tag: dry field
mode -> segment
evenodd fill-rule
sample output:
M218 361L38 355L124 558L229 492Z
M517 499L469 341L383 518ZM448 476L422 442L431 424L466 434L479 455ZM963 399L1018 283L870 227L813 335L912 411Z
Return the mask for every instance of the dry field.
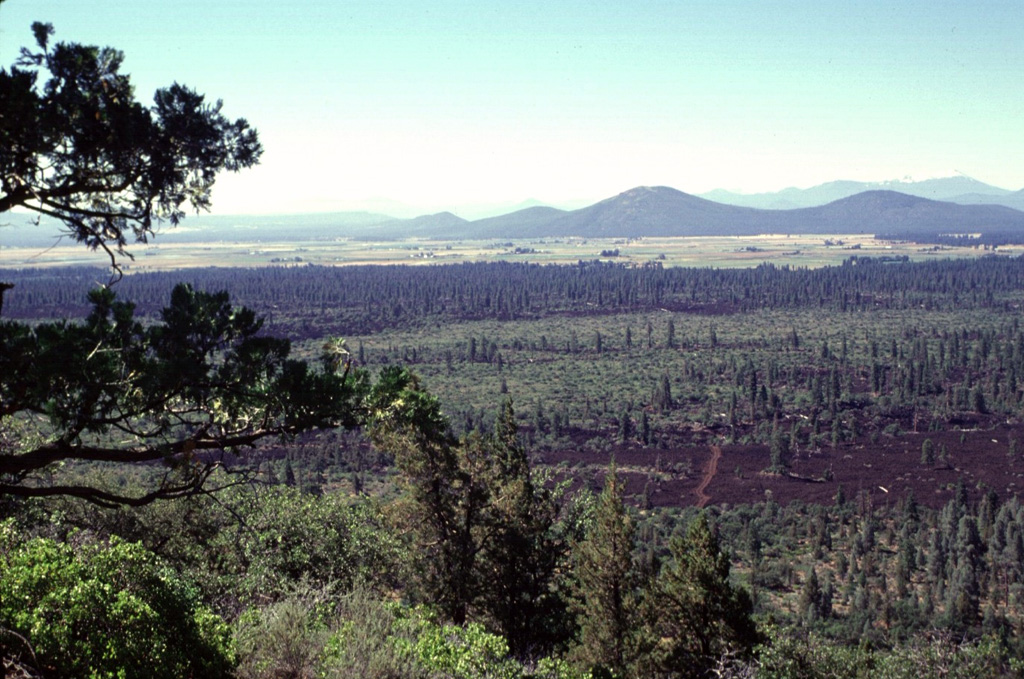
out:
M638 265L656 261L665 266L716 267L750 267L765 263L812 268L838 264L852 255L908 257L914 261L940 257L971 257L987 254L982 248L941 248L902 242L876 241L872 236L862 234L845 236L786 236L607 239L564 238L511 241L435 241L411 239L400 241L369 241L341 239L329 241L181 243L168 241L130 247L134 259L124 265L125 272L167 270L197 267L238 267L324 265L406 264L421 265L467 262L506 261L571 264L581 260L606 259ZM0 269L78 265L103 266L108 262L102 252L91 252L75 244L62 244L48 248L0 247ZM1022 254L1024 246L999 248L1004 254ZM617 250L615 258L606 255Z

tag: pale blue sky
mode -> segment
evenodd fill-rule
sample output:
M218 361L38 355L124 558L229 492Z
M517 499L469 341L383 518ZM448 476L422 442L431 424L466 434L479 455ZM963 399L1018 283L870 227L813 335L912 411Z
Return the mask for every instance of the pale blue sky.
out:
M547 2L439 1L342 2L51 0L8 0L0 6L0 64L11 65L19 47L30 43L33 20L53 22L57 39L122 48L139 97L149 102L154 88L178 80L224 102L227 115L247 117L259 130L266 149L261 167L219 180L214 196L216 213L305 212L390 207L378 199L406 202L419 211L449 209L471 217L479 205L536 199L555 204L595 201L639 185L666 185L695 194L717 188L753 192L816 184L836 179L878 180L949 175L955 170L1014 191L1024 186L1024 39L1024 2L650 2Z

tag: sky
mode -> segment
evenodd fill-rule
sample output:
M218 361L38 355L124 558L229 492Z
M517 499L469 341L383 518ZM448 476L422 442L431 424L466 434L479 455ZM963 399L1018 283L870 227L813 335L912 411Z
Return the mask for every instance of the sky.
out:
M413 0L334 1L204 0L7 0L0 5L0 65L11 66L21 45L32 45L31 22L51 22L58 40L121 48L139 99L150 104L154 90L178 81L224 103L225 115L245 118L258 129L265 149L260 167L219 177L213 196L215 214L276 214L368 209L401 217L446 209L469 218L532 200L566 208L586 205L641 185L664 185L694 194L721 188L747 193L806 187L838 179L873 181L963 174L1012 191L1024 187L1024 40L1020 40L1024 1L802 2L739 1Z

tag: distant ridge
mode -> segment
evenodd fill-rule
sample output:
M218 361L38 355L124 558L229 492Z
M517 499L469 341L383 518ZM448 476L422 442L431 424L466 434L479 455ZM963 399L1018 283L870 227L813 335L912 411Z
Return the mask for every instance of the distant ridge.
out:
M474 221L463 231L461 237L465 238L480 237L489 237L497 233L529 232L544 233L549 225L568 213L566 211L546 206L537 206L523 209L504 215Z
M357 230L348 230L351 237L362 239L385 238L436 238L443 234L455 234L461 231L468 222L464 219L450 212L447 211L403 220L390 220L377 224L366 226ZM337 233L338 237L343 234Z
M1015 209L1024 211L1024 189L1018 191L995 197L989 194L976 193L962 194L951 200L954 202L967 205L986 204L994 204L1001 205Z
M774 192L745 194L716 189L700 196L718 202L739 206L766 209L790 209L819 206L866 191L887 190L930 199L965 204L999 204L1017 209L1024 209L1024 202L1021 195L980 181L961 174L952 176L915 181L909 179L880 182L861 182L844 180L825 183L805 189L789 188Z
M788 212L808 228L804 233L815 232L816 223L825 229L822 233L837 233L828 227L849 233L857 231L850 229L859 223L863 226L859 231L870 233L884 233L896 235L919 235L928 233L1017 232L1024 237L1024 212L997 205L963 205L951 202L937 201L892 191L879 190L860 193L816 208L806 208Z
M667 187L637 187L589 207L567 213L545 226L549 233L535 233L534 235L605 237L675 236L711 235L749 224L770 215L763 211L734 207L711 201Z
M476 237L504 238L572 236L614 238L673 236L752 235L771 233L792 234L825 234L878 233L910 235L941 232L1018 231L1024 239L1024 212L1000 206L982 205L969 206L927 199L891 191L868 191L820 206L790 210L766 210L726 205L664 187L637 187L584 209L558 214L550 213L529 221L517 221L511 217L467 224L467 232Z
M764 234L882 234L900 237L956 233L1000 234L1004 241L1024 242L1024 211L993 204L962 204L931 199L890 190L864 191L816 206L791 209L763 209L725 204L662 186L639 186L584 208L568 211L545 206L530 207L496 217L469 221L447 211L404 220L373 213L336 213L305 215L189 218L177 229L162 228L153 243L158 246L161 242L268 241L417 238L455 240L565 237L618 238L688 236L742 236ZM48 246L53 243L61 227L45 221L37 227L27 223L0 230L0 245ZM1024 202L1024 190L1003 195L1004 200Z

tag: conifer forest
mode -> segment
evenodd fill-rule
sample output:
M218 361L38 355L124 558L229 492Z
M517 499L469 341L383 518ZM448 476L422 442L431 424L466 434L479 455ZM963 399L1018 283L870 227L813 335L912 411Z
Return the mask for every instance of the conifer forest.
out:
M1018 258L993 257L920 263L856 257L829 268L684 269L583 262L571 267L497 263L420 267L292 267L186 270L125 275L110 298L88 294L102 269L9 270L14 287L3 308L5 332L32 328L35 352L71 328L137 323L154 347L170 333L182 286L200 301L225 290L222 309L247 310L257 324L253 338L282 338L291 361L346 375L348 420L321 415L246 444L129 464L78 458L6 474L0 610L6 653L47 676L79 676L113 658L124 668L142 643L175 676L570 677L1018 676L1024 627L1024 515L1016 480L1023 478L1024 268ZM5 445L23 449L64 428L69 440L99 446L129 432L52 420L55 398L34 402L7 379L4 404L26 404L4 416ZM92 394L65 374L63 405L97 417ZM213 367L244 351L227 328L209 357ZM232 416L206 401L211 421ZM32 372L5 355L5 371ZM178 636L191 635L193 652L179 649ZM155 487L168 497L140 503ZM189 388L214 389L209 375ZM203 418L176 427L207 428ZM100 491L52 493L47 488Z

